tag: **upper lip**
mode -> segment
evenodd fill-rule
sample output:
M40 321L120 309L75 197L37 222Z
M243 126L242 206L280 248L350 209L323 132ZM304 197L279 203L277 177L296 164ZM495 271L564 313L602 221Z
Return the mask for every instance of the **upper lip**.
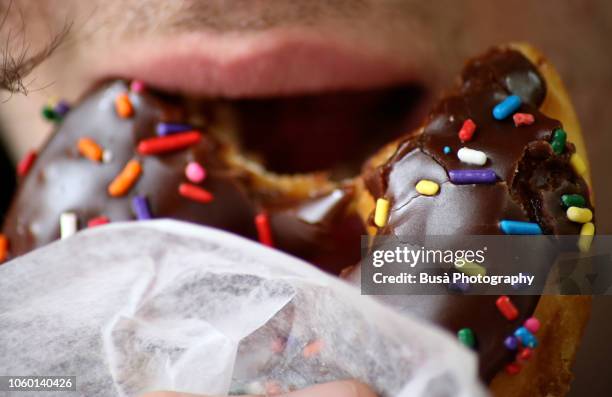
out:
M101 59L95 62L91 70L93 80L98 81L113 78L139 79L161 90L189 95L232 98L278 96L327 91L368 88L415 82L419 73L413 65L396 59L393 55L364 50L358 43L332 39L309 33L285 31L256 33L248 36L219 36L198 32L160 39L147 39L119 44Z

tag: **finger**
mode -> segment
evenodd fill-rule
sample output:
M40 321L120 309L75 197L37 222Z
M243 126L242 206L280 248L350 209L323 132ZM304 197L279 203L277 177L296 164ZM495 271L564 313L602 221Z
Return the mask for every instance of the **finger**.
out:
M354 380L345 380L343 381L339 381L315 385L310 387L282 395L282 397L376 397L376 395L368 386L361 382Z

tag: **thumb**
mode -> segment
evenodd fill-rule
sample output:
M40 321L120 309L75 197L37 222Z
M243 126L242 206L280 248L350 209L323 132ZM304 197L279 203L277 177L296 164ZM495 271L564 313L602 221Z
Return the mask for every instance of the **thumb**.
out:
M375 393L364 383L354 380L344 380L310 386L306 388L288 393L276 395L279 397L376 397ZM205 396L188 393L170 392L165 392L161 391L144 394L140 397L207 397ZM257 397L252 395L244 396L245 397Z

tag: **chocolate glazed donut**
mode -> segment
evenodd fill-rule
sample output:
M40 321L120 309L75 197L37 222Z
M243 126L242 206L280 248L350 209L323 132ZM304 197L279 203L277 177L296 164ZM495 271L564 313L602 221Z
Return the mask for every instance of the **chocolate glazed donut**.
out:
M373 199L382 198L391 203L387 224L375 230L375 235L413 236L438 235L501 235L500 221L504 219L537 223L546 235L580 234L583 225L568 219L561 199L562 195L579 194L585 198L585 207L592 208L588 187L574 163L575 146L568 142L551 145L562 126L560 121L549 118L539 111L547 94L546 83L536 67L519 51L499 48L469 62L464 69L459 86L435 106L419 131L394 145L394 153L385 160L376 159L364 168L364 185ZM379 297L393 306L441 325L454 333L463 328L470 328L476 336L481 376L489 382L508 364L512 362L516 353L504 347L504 340L534 314L540 296L515 296L511 298L519 313L517 320L508 321L496 307L497 296L474 296L444 295L430 296L406 295ZM451 180L450 173L469 169L485 169L495 171L495 183L458 184ZM510 95L520 96L521 103L517 120L510 116L502 120L495 120L492 109ZM456 154L462 146L486 153L487 161L481 166L461 162ZM439 191L434 196L420 195L415 188L418 181L425 179L439 184ZM458 135L468 118L476 125L475 133L468 141L462 142ZM373 229L373 202L362 213ZM359 266L347 277L359 284ZM534 117L524 124L524 114Z
M253 221L262 215L275 247L310 261L333 273L359 261L360 236L367 230L380 234L409 235L470 235L501 234L499 222L503 219L536 223L546 235L579 234L583 225L567 219L560 196L575 193L585 197L585 207L593 208L574 145L556 138L562 123L541 112L557 86L548 88L539 64L526 56L532 49L497 48L467 64L458 87L434 107L421 129L386 147L366 163L362 175L349 182L334 183L319 175L278 176L243 158L233 145L212 132L215 119L207 105L151 90L133 90L123 80L109 83L96 90L68 113L22 181L2 229L10 242L11 258L60 238L60 214L68 212L75 214L82 229L92 219L103 216L113 222L137 219L133 206L134 197L143 197L153 218L168 217L220 228L253 239L261 238L261 224ZM380 298L404 311L416 314L455 332L462 328L471 328L477 336L481 377L490 382L514 357L504 346L504 339L537 310L544 312L543 329L551 321L568 319L563 309L589 307L558 300L539 310L548 297L528 296L511 297L521 316L509 322L497 310L494 296L396 296ZM156 126L159 122L188 123L198 132L198 140L179 150L148 154L138 149L144 140L157 139ZM572 348L563 361L560 374L536 376L543 379L520 391L524 395L566 391L568 370L580 335L579 329L568 343ZM109 196L108 187L131 159L139 162L142 172L122 196ZM451 179L450 172L487 168L495 175L495 182L485 184L457 184ZM516 125L512 116L496 121L491 110L510 95L516 95L522 102L517 112L528 116ZM376 198L384 198L391 203L390 217L383 227L374 229L371 220ZM486 164L481 167L460 162L455 154L463 145L487 154ZM104 161L87 159L77 147L81 138L89 138L108 154ZM206 169L206 179L196 183L186 179L185 166L193 161ZM206 204L185 196L179 187L186 182L208 192ZM434 196L421 196L414 187L421 178L437 183L440 189ZM117 98L126 94L134 113L124 118L116 110ZM473 136L462 143L457 134L469 118L477 126ZM359 282L359 267L346 273L351 281ZM561 102L560 113L573 112L569 103ZM584 325L584 316L577 315L575 329ZM564 343L563 333L556 333L556 344ZM571 122L565 126L568 130L579 128ZM521 381L502 387L508 391ZM546 350L543 345L533 361Z

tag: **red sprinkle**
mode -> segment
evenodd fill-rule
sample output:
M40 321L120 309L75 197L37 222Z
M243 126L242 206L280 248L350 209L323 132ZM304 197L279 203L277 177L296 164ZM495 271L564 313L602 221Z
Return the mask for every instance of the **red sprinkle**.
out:
M473 121L472 119L466 119L463 124L458 134L459 138L462 142L467 142L471 140L473 136L476 129L476 125Z
M272 248L273 244L272 235L268 215L265 213L261 213L255 216L255 223L258 234L259 240L261 243Z
M524 113L515 113L513 116L513 120L516 127L518 127L524 125L530 125L534 123L534 117L532 114Z
M521 368L520 364L516 363L510 363L505 367L505 371L510 375L515 375L519 373L521 369Z
M502 295L496 301L496 305L498 309L505 318L511 321L516 319L519 313L517 309L508 296Z
M162 153L179 150L196 144L201 138L201 133L198 131L186 131L188 132L173 134L171 135L146 139L139 142L137 150L142 155L150 155Z
M532 349L530 348L524 347L526 348L521 349L519 353L518 353L516 357L517 361L526 361L530 359L532 355Z
M192 184L186 183L181 183L179 186L179 194L184 197L202 203L208 203L212 201L215 197L210 192L198 186Z
M19 163L17 167L17 174L21 177L26 176L34 163L37 157L37 152L35 151L31 151L26 154L26 155Z
M3 234L0 234L0 263L4 262L8 257L9 247L9 241L7 237Z
M88 228L90 228L98 226L105 224L110 223L110 221L107 217L103 216L98 216L100 217L96 217L89 220L87 224Z

